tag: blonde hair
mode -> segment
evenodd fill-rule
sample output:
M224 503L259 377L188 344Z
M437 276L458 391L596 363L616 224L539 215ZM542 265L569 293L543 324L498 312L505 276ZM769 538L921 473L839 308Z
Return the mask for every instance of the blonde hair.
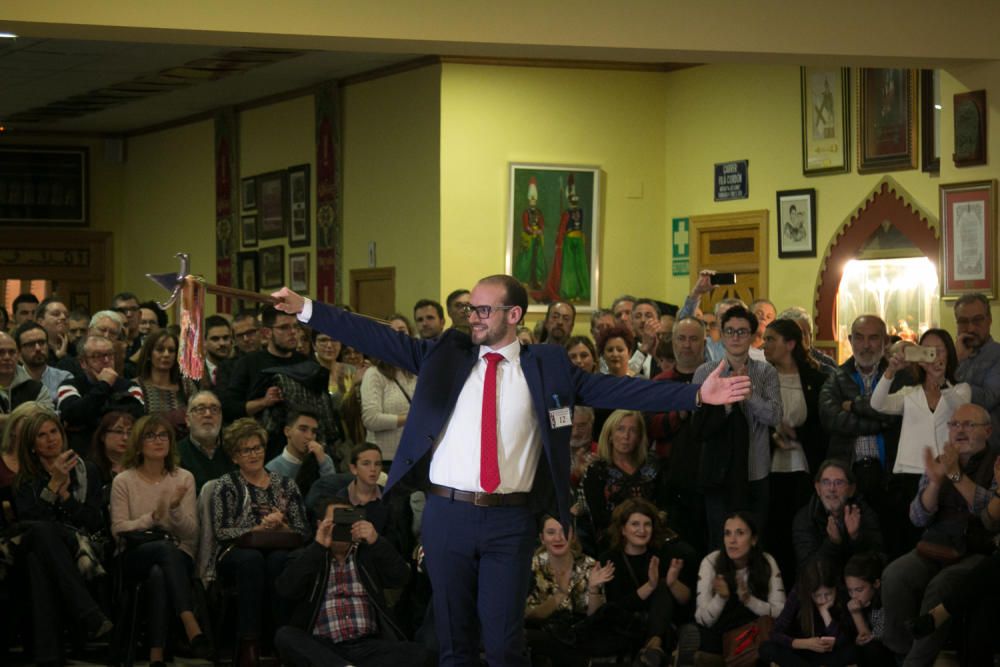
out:
M21 432L19 427L24 419L36 411L44 411L48 409L35 401L26 401L13 409L9 414L3 429L2 440L2 445L0 445L0 452L5 453L12 453L16 455L20 438Z
M630 410L615 410L607 419L602 428L598 443L598 456L609 463L613 462L611 438L613 433L624 419L628 417L635 417L639 434L639 441L631 455L633 465L640 467L646 462L648 450L648 442L645 423L641 412Z

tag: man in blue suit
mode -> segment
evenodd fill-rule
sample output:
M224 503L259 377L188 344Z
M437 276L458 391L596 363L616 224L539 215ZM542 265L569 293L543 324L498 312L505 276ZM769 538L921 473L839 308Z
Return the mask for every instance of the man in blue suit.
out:
M750 383L747 377L720 378L718 369L699 386L588 374L572 366L563 348L542 345L520 346L515 332L528 307L525 288L509 275L493 275L479 281L471 293L469 311L470 335L450 328L436 341L416 340L369 319L304 298L285 288L275 293L278 308L346 344L420 376L386 489L401 481L425 490L428 497L422 525L426 564L432 584L435 625L439 641L441 665L478 665L480 628L487 659L491 666L528 666L523 627L538 512L549 512L569 526L569 444L573 405L658 411L692 410L702 404L722 404L741 400L749 394Z

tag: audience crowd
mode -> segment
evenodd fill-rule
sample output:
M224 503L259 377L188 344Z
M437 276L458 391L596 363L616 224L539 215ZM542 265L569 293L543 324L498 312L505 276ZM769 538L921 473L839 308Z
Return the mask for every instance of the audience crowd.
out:
M578 372L647 378L651 382L699 383L714 370L751 378L751 396L737 404L662 414L572 406L572 526L541 515L524 620L532 665L578 665L600 658L637 664L932 665L940 651L951 646L965 665L993 664L1000 621L995 602L1000 580L1000 344L991 338L991 303L981 294L964 295L954 303L956 328L923 330L917 342L892 340L882 318L866 313L850 325L851 356L839 365L813 343L811 316L798 304L711 300L710 272L704 271L681 307L625 294L590 315L589 335L574 335L578 312L572 303L553 302L536 329L519 328L521 345L561 345ZM58 666L79 652L104 651L112 663L138 652L155 667L179 654L251 666L269 658L293 665L422 665L436 662L435 622L421 536L422 489L401 487L382 493L419 378L377 359L370 359L272 307L205 318L203 375L197 382L180 373L178 335L157 307L125 292L94 314L67 308L59 299L19 295L0 341L0 659ZM458 288L442 304L421 298L409 317L392 315L391 327L424 340L469 332L470 292Z

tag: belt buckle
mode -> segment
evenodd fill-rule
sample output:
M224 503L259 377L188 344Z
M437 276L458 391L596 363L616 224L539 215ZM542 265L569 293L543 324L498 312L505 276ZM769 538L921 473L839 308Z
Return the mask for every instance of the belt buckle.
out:
M479 507L490 507L494 506L493 497L491 494L484 492L474 492L473 501L473 505Z

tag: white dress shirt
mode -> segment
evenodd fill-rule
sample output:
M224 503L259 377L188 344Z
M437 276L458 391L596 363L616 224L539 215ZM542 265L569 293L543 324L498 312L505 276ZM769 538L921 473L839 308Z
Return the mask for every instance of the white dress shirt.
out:
M483 392L487 363L483 356L493 350L504 357L497 367L497 410L498 432L497 445L500 480L496 493L528 492L532 487L541 451L541 436L530 393L520 362L521 344L516 340L503 348L492 350L485 346L480 347L478 361L467 379L439 440L435 445L430 465L429 478L432 483L465 491L482 491L480 479L481 427Z

